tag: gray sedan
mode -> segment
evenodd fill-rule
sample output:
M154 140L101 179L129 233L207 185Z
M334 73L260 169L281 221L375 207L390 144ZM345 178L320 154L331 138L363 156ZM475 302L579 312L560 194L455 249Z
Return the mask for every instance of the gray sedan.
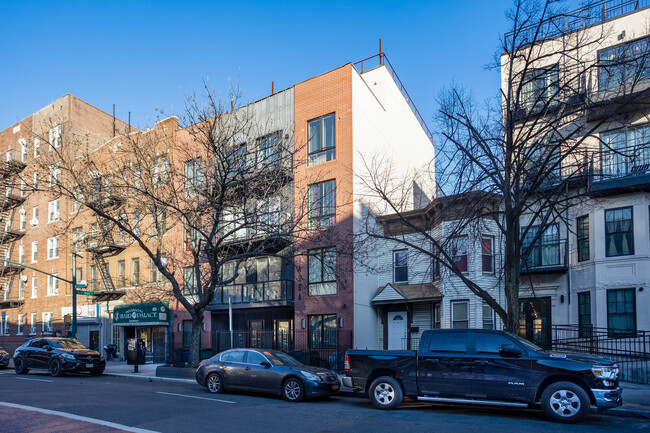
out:
M216 393L221 393L225 390L244 390L260 392L266 392L280 395L286 400L292 402L301 401L309 397L325 397L339 390L340 384L337 376L333 371L321 368L304 365L288 355L279 351L256 349L233 349L222 352L207 360L201 362L196 372L196 380L198 384L206 387L209 392Z

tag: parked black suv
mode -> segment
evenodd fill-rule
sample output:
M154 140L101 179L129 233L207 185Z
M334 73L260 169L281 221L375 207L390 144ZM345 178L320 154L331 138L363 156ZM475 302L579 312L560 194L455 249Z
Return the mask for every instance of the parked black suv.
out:
M96 377L103 373L105 366L105 359L99 352L89 349L79 341L72 339L47 337L49 338L36 338L20 346L14 353L14 366L17 374L25 374L31 369L47 369L52 376L61 376L66 372L87 372Z
M547 416L556 421L569 423L583 420L588 414L591 405L600 409L615 407L622 404L617 365L608 360L582 355L547 352L535 345L515 335L500 331L468 329L464 330L430 330L423 333L418 351L348 351L345 360L346 376L343 381L344 385L368 393L372 404L381 409L395 409L405 395L420 400L437 402L468 403L522 407L540 404Z

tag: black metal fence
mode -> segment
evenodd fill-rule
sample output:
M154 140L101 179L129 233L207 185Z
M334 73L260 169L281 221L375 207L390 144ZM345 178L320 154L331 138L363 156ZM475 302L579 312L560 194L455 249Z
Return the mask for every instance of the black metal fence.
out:
M307 331L284 332L278 331L258 331L254 332L238 331L215 331L217 353L232 348L253 348L279 350L288 354L304 364L326 368L343 372L345 352L352 348L352 331L338 329L334 331L319 332L319 339L312 339Z

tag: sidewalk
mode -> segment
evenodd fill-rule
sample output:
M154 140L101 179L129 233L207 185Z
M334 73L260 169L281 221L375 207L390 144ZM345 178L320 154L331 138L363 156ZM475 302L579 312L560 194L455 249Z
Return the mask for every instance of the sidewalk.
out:
M620 386L623 391L622 397L623 399L623 404L620 408L610 409L605 413L612 415L621 416L633 416L646 418L650 418L650 385L639 384L628 382L620 382Z
M104 371L105 375L120 377L125 377L139 379L166 381L196 382L194 380L162 377L156 377L156 369L163 364L147 364L138 366L138 373L134 373L134 365L129 365L124 361L116 361L112 360L106 363L106 367Z

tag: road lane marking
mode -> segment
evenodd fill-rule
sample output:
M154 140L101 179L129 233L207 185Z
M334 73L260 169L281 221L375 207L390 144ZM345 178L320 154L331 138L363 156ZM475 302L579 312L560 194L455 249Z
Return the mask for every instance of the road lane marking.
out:
M31 378L17 377L14 379L23 380L33 381L48 382L53 382L53 380L39 379Z
M40 408L0 401L0 405L20 409L52 415L59 416L71 419L109 427L135 433L159 433L154 431L120 424L102 420L63 412Z
M212 398L203 397L187 395L183 394L173 393L158 391L156 392L159 394L163 394L168 395L179 396L183 397L199 399L227 403L237 403L233 401L223 400Z

